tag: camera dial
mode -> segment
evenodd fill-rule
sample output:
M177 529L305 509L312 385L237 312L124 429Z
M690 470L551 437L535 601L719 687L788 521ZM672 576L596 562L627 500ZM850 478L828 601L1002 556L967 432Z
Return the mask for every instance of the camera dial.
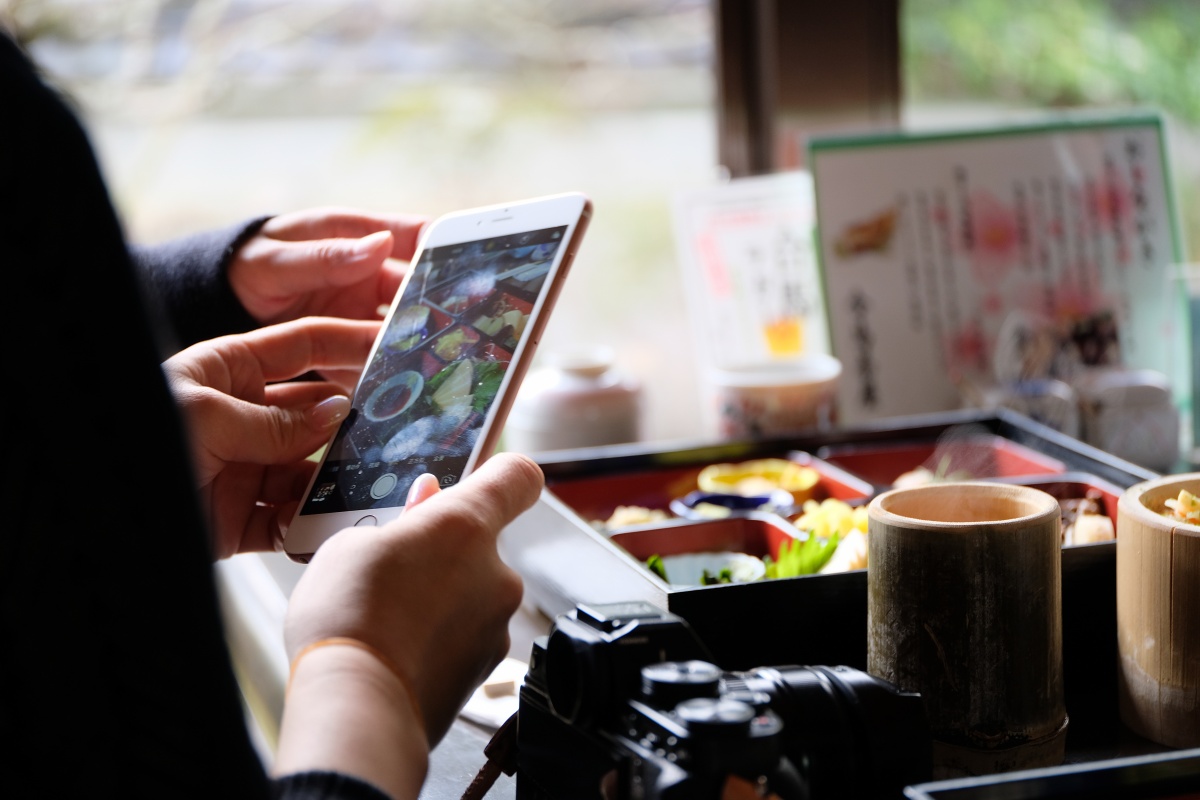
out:
M752 707L740 701L716 698L701 697L684 701L676 706L675 713L685 724L692 735L725 736L744 736L749 734L751 723L757 715Z
M709 662L697 660L678 662L663 662L646 666L641 669L643 699L657 708L671 708L690 698L713 698L719 694L719 683L724 671Z

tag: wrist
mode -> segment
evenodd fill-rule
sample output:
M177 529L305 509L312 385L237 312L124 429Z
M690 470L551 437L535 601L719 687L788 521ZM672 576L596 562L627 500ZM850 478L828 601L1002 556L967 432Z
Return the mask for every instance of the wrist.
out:
M274 773L278 775L314 770L331 770L361 778L397 798L417 796L428 767L428 742L417 704L403 678L369 647L328 639L318 647L302 651L293 662Z

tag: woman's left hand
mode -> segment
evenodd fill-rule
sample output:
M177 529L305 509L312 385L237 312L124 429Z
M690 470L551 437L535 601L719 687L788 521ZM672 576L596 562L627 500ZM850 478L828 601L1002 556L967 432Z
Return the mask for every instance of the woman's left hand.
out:
M379 322L323 318L307 318L198 343L167 360L163 367L188 428L199 490L214 534L213 549L218 559L242 552L278 549L285 529L317 464L307 458L325 444L350 411L350 400L336 384L318 381L286 381L314 370L357 371L363 366L379 329Z
M228 269L229 284L246 311L262 324L274 324L311 315L352 319L380 319L379 307L389 305L405 274L399 261L409 261L414 254L420 233L429 218L420 215L380 214L326 206L272 217L236 251Z

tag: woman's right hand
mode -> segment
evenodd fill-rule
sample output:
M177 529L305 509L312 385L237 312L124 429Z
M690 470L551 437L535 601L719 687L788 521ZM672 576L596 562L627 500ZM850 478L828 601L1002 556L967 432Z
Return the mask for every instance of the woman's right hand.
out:
M314 643L344 636L360 641L381 653L390 664L376 670L369 653L351 647L311 650L296 663L292 683L310 680L337 658L355 661L372 675L368 680L387 684L392 670L424 722L423 736L429 747L441 739L470 695L508 652L508 620L519 605L522 589L519 577L500 560L496 545L500 530L536 501L544 481L537 465L525 456L500 453L457 485L411 504L397 520L377 528L352 528L341 531L321 545L292 594L284 632L290 658ZM288 735L313 736L316 731L289 728L286 714L277 772L299 771L307 764L285 756ZM361 694L349 702L361 705ZM359 763L359 772L372 769ZM326 650L344 650L336 656ZM320 725L333 732L337 726Z

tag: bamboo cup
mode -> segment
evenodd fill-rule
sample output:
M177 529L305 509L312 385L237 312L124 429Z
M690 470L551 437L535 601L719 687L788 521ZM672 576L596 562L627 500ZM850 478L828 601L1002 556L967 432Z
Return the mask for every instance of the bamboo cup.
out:
M1119 499L1117 527L1117 623L1119 659L1118 704L1121 720L1137 734L1162 744L1180 748L1200 746L1200 527L1175 521L1163 515L1166 500L1177 497L1181 489L1200 495L1200 472L1154 479L1129 488Z
M933 737L934 777L977 775L1058 764L1063 760L1067 723L1062 680L1060 506L1052 496L1031 487L961 481L890 491L879 496L869 505L868 635L868 671L923 697Z

